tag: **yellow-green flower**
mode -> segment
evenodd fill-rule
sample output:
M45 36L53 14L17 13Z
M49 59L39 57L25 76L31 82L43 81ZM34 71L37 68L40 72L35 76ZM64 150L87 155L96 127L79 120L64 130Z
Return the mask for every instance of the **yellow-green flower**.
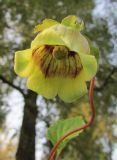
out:
M60 24L57 21L49 19L44 20L42 24L37 25L35 28L35 32L39 32L34 40L32 41L30 49L28 49L21 51L17 51L15 54L15 72L22 77L28 78L27 83L28 88L49 99L54 98L57 94L64 102L72 102L84 95L87 91L86 81L90 81L96 73L97 69L97 64L96 60L94 56L90 54L90 48L87 40L80 32L83 27L83 23L79 23L76 16L69 16L64 18Z

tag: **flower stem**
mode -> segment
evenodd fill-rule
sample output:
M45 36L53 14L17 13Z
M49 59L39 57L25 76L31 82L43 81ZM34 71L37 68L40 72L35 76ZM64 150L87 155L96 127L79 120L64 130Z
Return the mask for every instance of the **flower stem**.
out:
M54 157L58 147L60 144L61 143L62 143L64 139L73 134L83 129L85 129L91 126L94 121L95 116L96 112L95 111L95 107L94 103L93 96L94 85L95 77L91 80L90 84L89 93L88 93L90 105L92 114L88 122L84 125L69 132L64 135L57 141L52 149L48 158L48 160L53 160Z

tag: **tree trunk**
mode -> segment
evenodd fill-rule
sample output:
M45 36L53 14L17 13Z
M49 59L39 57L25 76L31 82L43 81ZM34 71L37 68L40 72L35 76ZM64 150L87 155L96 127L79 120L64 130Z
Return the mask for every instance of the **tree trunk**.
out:
M36 101L37 95L31 91L29 91L25 99L24 113L22 125L20 134L19 143L16 155L16 160L35 160L35 138L36 134L35 127L37 115L37 108Z

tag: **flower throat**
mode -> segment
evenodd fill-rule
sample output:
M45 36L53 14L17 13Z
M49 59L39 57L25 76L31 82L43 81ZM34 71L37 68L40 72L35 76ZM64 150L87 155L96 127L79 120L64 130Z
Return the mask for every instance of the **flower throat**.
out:
M34 50L33 51L32 55L35 63L39 66L42 72L45 76L46 77L56 77L54 76L61 77L66 77L75 78L79 74L83 67L82 66L81 61L79 56L76 52L72 51L68 51L70 50L66 47L64 46L58 46L44 45L40 47L39 47Z

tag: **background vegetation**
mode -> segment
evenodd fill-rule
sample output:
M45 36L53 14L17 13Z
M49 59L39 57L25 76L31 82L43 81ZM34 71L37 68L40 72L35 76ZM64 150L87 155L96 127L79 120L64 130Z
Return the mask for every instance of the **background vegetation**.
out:
M0 0L0 129L0 160L14 160L16 155L16 160L46 160L49 152L52 146L46 139L46 128L57 119L70 117L82 114L87 119L90 113L89 108L88 100L87 96L84 97L79 101L72 104L65 104L57 98L53 100L49 101L26 89L26 80L19 77L15 74L13 69L14 61L14 55L15 51L25 49L30 47L30 42L34 37L33 30L34 26L40 22L45 18L52 18L61 21L61 19L70 14L75 14L85 21L86 30L83 33L99 46L101 54L99 64L100 64L96 79L95 94L95 101L97 114L94 125L89 129L85 130L79 137L74 140L72 140L62 154L62 160L114 160L114 154L117 153L117 102L117 66L116 68L117 60L117 13L115 12L117 8L117 2L113 0L71 0L61 0L63 1L55 0L22 0L18 1L14 0ZM14 107L17 108L10 119L8 118ZM15 123L16 128L14 128L13 123ZM36 158L34 157L36 152Z

